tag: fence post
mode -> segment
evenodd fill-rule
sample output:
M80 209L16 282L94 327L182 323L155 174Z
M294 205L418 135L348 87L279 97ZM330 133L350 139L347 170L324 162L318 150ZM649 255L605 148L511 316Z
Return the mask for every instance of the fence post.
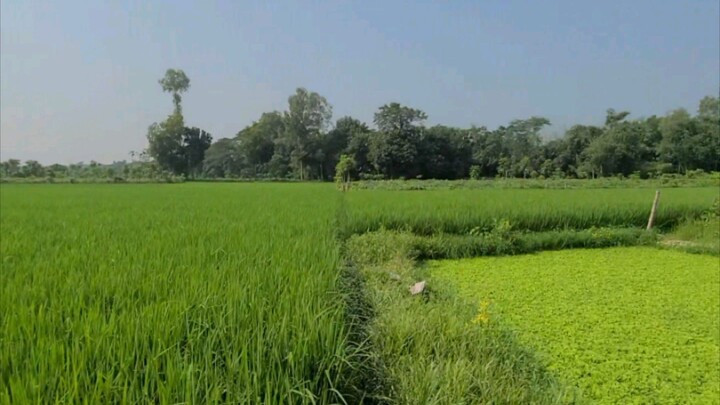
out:
M656 191L652 207L647 226L646 230L650 230L653 226L655 221L660 194L660 190L656 190Z

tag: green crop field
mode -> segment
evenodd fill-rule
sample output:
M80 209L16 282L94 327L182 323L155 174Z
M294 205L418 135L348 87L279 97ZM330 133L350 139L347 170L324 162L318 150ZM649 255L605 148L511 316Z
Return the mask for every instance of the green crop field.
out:
M654 189L441 189L425 191L353 190L343 194L327 183L3 184L0 187L0 403L567 403L575 400L574 383L586 389L587 398L717 398L717 393L701 383L717 377L706 365L717 358L718 324L703 323L711 315L718 319L717 274L707 264L718 259L654 249L628 251L642 260L629 259L621 265L591 266L610 251L561 251L575 260L551 260L542 271L525 259L555 257L544 254L497 260L500 263L516 263L511 270L497 273L495 282L477 284L486 273L451 270L429 278L428 290L414 297L408 286L427 277L416 257L456 257L571 247L655 244L655 234L643 231ZM534 315L550 335L573 325L591 352L577 351L585 366L573 366L573 360L555 356L555 344L539 345L523 333L520 340L507 330L489 330L475 319L482 288L504 286L492 307L504 324L514 325L512 305L535 297L524 313ZM717 196L717 188L663 189L657 222L662 231L690 217L701 218ZM622 356L636 346L618 346L617 335L580 333L586 318L650 340L670 336L658 346L637 354L637 366L618 376L602 367L593 377L576 372L595 364L625 364ZM554 287L570 293L609 278L589 294L588 306L556 316L556 305L569 305ZM620 313L614 303L603 313L594 308L616 298L629 312ZM559 264L567 271L581 268L570 279L547 270ZM623 388L608 393L607 373ZM552 369L537 361L535 351L552 359ZM459 280L463 297L444 287ZM526 287L543 286L535 295L518 295ZM664 354L670 363L644 361ZM645 333L664 326L671 334ZM633 286L640 292L617 296ZM673 263L684 263L670 278ZM640 306L631 298L648 297Z
M0 354L0 403L112 403L116 402L137 403L246 403L331 402L334 388L340 388L345 372L343 305L337 290L339 255L332 228L336 195L328 185L191 185L97 185L3 186L1 191Z
M569 228L584 229L593 226L643 226L647 223L649 211L654 197L654 189L570 189L566 190L526 189L460 189L454 190L400 191L376 190L358 190L348 195L348 215L345 234L361 233L381 228L406 230L427 235L441 232L466 234L476 228L491 228L496 219L508 219L514 228L532 231ZM682 221L686 215L695 215L708 208L719 195L717 187L662 189L657 221L657 226L666 229Z
M532 349L564 383L579 387L584 398L600 403L717 403L720 393L720 270L717 257L705 256L646 248L617 248L611 249L550 252L506 258L484 258L432 262L430 268L437 282L456 285L460 294L482 303L480 316L491 325L509 327L517 332L520 342Z

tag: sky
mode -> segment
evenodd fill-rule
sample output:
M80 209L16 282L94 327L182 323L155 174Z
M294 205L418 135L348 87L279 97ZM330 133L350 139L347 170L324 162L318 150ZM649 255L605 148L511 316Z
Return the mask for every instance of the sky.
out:
M183 68L192 84L182 101L186 124L208 130L215 139L230 137L268 111L287 109L287 98L300 86L319 93L333 106L333 120L349 114L370 124L380 105L396 101L428 113L428 124L495 127L535 115L547 117L553 124L546 135L555 137L574 124L602 124L606 109L629 110L636 119L682 107L695 113L700 98L720 92L720 2L714 0L553 1L549 2L501 0L365 1L160 1L61 1L1 0L0 5L0 159L37 160L44 164L123 160L147 146L146 135L149 124L164 120L172 110L172 98L157 84L167 68Z

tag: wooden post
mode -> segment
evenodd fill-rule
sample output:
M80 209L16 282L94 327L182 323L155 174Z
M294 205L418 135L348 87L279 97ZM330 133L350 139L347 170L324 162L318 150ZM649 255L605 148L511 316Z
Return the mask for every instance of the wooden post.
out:
M659 202L660 192L661 191L657 190L656 191L651 211L646 230L650 230L653 227L656 216L658 204Z

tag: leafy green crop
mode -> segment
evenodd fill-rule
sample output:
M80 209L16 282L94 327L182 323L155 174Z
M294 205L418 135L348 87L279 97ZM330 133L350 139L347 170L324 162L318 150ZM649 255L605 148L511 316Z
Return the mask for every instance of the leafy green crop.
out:
M564 382L578 386L585 397L601 403L716 403L720 395L720 268L716 257L639 247L549 252L523 256L439 261L431 262L431 271L436 281L457 285L461 294L479 301L489 300L489 320L515 329L523 343L534 350Z

